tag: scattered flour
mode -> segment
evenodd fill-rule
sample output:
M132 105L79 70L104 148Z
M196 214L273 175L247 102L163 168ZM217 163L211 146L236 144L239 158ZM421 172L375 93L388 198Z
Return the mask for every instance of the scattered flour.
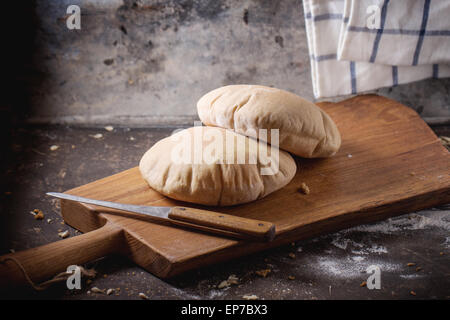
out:
M387 263L379 261L368 261L363 257L358 258L354 257L349 258L349 257L342 258L330 257L332 258L320 256L317 259L317 263L312 265L312 267L330 276L347 279L352 278L361 278L361 276L366 274L366 269L371 265L375 265L379 266L382 272L391 272L396 271L401 269L401 266L396 264Z
M342 238L343 233L341 232L339 232L335 234L333 239L331 243L336 247L342 249L342 250L346 250L349 245L353 247L357 247L361 248L365 245L346 238Z
M366 244L355 241L345 237L348 233L348 229L340 232L333 234L331 244L340 249L345 250L350 249L350 252L357 255L362 255L377 254L388 253L386 247L375 244Z
M426 275L416 274L410 274L408 275L400 275L400 278L407 279L413 279L424 278L425 276Z
M200 300L203 298L198 295L192 294L190 294L184 290L173 287L171 287L171 289L176 295L185 299Z
M354 254L361 255L377 254L388 253L388 251L386 248L386 247L374 244L370 245L372 246L365 247L359 250L354 250L350 251Z
M360 262L366 259L365 257L361 256L354 256L353 255L352 260L356 262Z
M342 250L346 250L349 242L351 240L347 239L343 239L335 238L331 243L336 247L342 249Z
M384 221L373 224L363 225L351 228L329 235L322 236L322 239L330 239L331 248L324 248L325 255L316 256L310 266L315 270L333 277L344 278L361 278L365 273L368 266L373 265L379 266L382 272L391 272L403 270L402 265L393 263L382 262L378 257L388 253L388 248L372 242L377 236L370 236L371 233L388 234L395 234L401 231L408 230L421 230L431 228L438 228L450 231L450 210L435 210L432 209L388 219ZM355 232L368 234L358 242L351 239ZM404 275L398 275L404 279L416 279L424 276L419 274ZM443 244L446 248L450 248L450 237L447 237ZM338 252L331 250L334 247L340 249ZM340 250L346 251L347 254L343 254Z
M444 229L450 232L450 210L446 211L440 210L424 210L419 213L415 213L398 217L388 219L384 221L375 224L358 226L347 230L348 231L376 232L386 234L392 234L404 230L420 230L435 227Z
M208 297L209 299L213 299L219 297L220 297L224 294L224 290L218 290L214 289L210 291L209 292Z

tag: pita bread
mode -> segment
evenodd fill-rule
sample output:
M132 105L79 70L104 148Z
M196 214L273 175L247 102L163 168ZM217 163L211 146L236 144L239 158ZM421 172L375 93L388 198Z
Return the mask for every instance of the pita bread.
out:
M334 155L339 149L341 142L340 134L336 125L328 115L316 105L290 92L274 88L255 85L228 85L214 90L204 95L197 103L198 116L205 125L232 129L237 133L271 142L269 134L267 139L259 134L258 129L279 129L279 147L296 155L307 158L326 157Z
M217 206L227 206L245 203L262 198L288 184L296 173L296 163L290 154L266 144L222 128L212 127L193 127L179 132L158 142L145 153L140 162L139 167L141 174L151 187L166 196L175 199L199 204Z

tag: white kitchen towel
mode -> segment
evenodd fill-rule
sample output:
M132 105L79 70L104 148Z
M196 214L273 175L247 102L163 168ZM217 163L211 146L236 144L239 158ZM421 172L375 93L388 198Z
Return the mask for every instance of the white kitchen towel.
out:
M450 0L416 0L400 1L378 0L346 0L344 7L343 17L346 27L342 29L337 56L339 60L365 61L380 64L412 66L411 65L450 63Z
M345 41L344 37L345 31L349 24L351 14L346 18L343 10L351 11L352 5L349 0L303 0L306 30L311 63L311 70L314 94L316 98L332 97L342 95L354 94L383 87L391 86L420 80L432 77L439 78L450 76L450 66L443 64L421 64L414 66L392 65L350 60L338 60L338 52L339 44ZM415 49L397 47L389 47L392 52L396 50L413 50ZM353 50L357 51L363 49L353 46ZM374 1L375 4L382 4L381 1ZM380 50L380 42L377 49Z

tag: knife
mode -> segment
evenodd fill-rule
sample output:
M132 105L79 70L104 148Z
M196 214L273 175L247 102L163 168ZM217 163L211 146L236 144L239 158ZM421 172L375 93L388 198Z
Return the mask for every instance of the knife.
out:
M210 232L217 234L235 237L243 239L252 239L257 240L272 241L275 235L275 225L270 222L240 217L232 215L211 211L179 206L169 207L134 205L93 199L81 197L64 193L48 192L47 195L66 200L79 202L109 208L114 210L102 209L100 212L120 215L133 218L147 219L157 222L169 222L175 225Z

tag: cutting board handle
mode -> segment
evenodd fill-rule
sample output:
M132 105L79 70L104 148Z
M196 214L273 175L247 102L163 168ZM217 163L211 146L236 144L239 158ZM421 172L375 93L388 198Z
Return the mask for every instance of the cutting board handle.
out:
M27 277L35 284L48 280L57 274L66 271L68 266L73 265L80 265L118 251L123 244L123 229L107 221L105 225L98 229L78 236L69 238L35 248L0 256L0 288L4 289L14 287L21 286L30 282ZM26 272L27 276L23 273Z

